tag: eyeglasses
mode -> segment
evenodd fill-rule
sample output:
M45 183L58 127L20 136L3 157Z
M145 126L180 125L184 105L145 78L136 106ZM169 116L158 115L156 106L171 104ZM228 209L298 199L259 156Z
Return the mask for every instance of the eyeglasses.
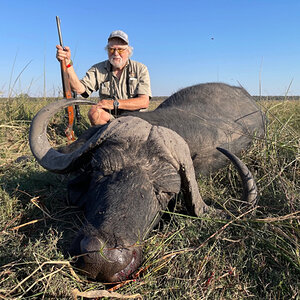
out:
M113 54L116 50L119 54L122 54L126 49L127 51L128 47L124 48L107 48L109 54Z

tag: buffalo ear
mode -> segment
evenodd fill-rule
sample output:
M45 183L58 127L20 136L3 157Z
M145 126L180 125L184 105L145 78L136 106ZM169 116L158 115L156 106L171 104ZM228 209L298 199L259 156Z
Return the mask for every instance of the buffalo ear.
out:
M181 164L181 167L179 171L181 178L181 189L183 193L185 203L190 214L194 215L199 216L205 212L207 208L207 206L203 200L199 192L198 185L197 181L196 180L194 168L191 160L188 164Z
M183 192L187 207L191 213L197 216L201 215L206 209L207 211L207 206L202 199L199 192L195 174L195 172L190 152L189 147L185 140L179 135L174 131L164 127L158 126L159 127L153 126L151 133L151 139L149 139L151 143L151 147L154 148L159 149L160 153L175 169L180 175L181 183L181 189Z
M180 175L181 179L181 187L186 205L190 213L194 215L199 216L209 209L208 207L202 199L199 191L198 184L196 178L195 171L188 144L186 142L182 137L173 132L174 134L171 149L172 147L174 157L179 165L178 171Z

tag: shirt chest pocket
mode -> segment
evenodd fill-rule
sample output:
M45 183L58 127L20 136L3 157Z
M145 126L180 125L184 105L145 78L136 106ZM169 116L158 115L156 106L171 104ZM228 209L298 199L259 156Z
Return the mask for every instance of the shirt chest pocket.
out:
M138 82L137 78L133 77L130 77L129 80L129 91L131 96L136 96L137 94Z
M102 95L105 96L101 98L110 98L111 96L111 89L110 82L108 81L106 82L102 82L100 85L99 91L100 97L100 99Z

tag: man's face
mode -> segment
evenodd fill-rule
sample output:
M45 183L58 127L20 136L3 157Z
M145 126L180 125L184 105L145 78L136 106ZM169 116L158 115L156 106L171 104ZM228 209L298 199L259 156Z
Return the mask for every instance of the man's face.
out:
M108 55L110 63L116 68L118 69L122 69L126 64L128 60L129 56L129 52L128 45L124 43L125 42L120 39L116 38L112 39L108 42Z

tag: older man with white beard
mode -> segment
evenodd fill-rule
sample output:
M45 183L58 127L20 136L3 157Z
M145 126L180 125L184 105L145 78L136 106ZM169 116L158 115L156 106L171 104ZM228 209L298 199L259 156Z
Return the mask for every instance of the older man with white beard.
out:
M149 73L147 67L143 64L130 59L133 49L129 44L128 37L126 33L120 30L116 30L111 33L108 39L108 43L105 48L108 53L108 60L96 64L91 67L83 78L79 80L74 70L71 58L71 52L69 47L62 48L60 45L56 45L57 51L56 57L60 61L65 60L72 90L86 98L94 91L99 91L100 101L90 109L88 116L92 125L101 125L105 124L117 116L127 111L136 111L142 109L148 108L151 93Z

